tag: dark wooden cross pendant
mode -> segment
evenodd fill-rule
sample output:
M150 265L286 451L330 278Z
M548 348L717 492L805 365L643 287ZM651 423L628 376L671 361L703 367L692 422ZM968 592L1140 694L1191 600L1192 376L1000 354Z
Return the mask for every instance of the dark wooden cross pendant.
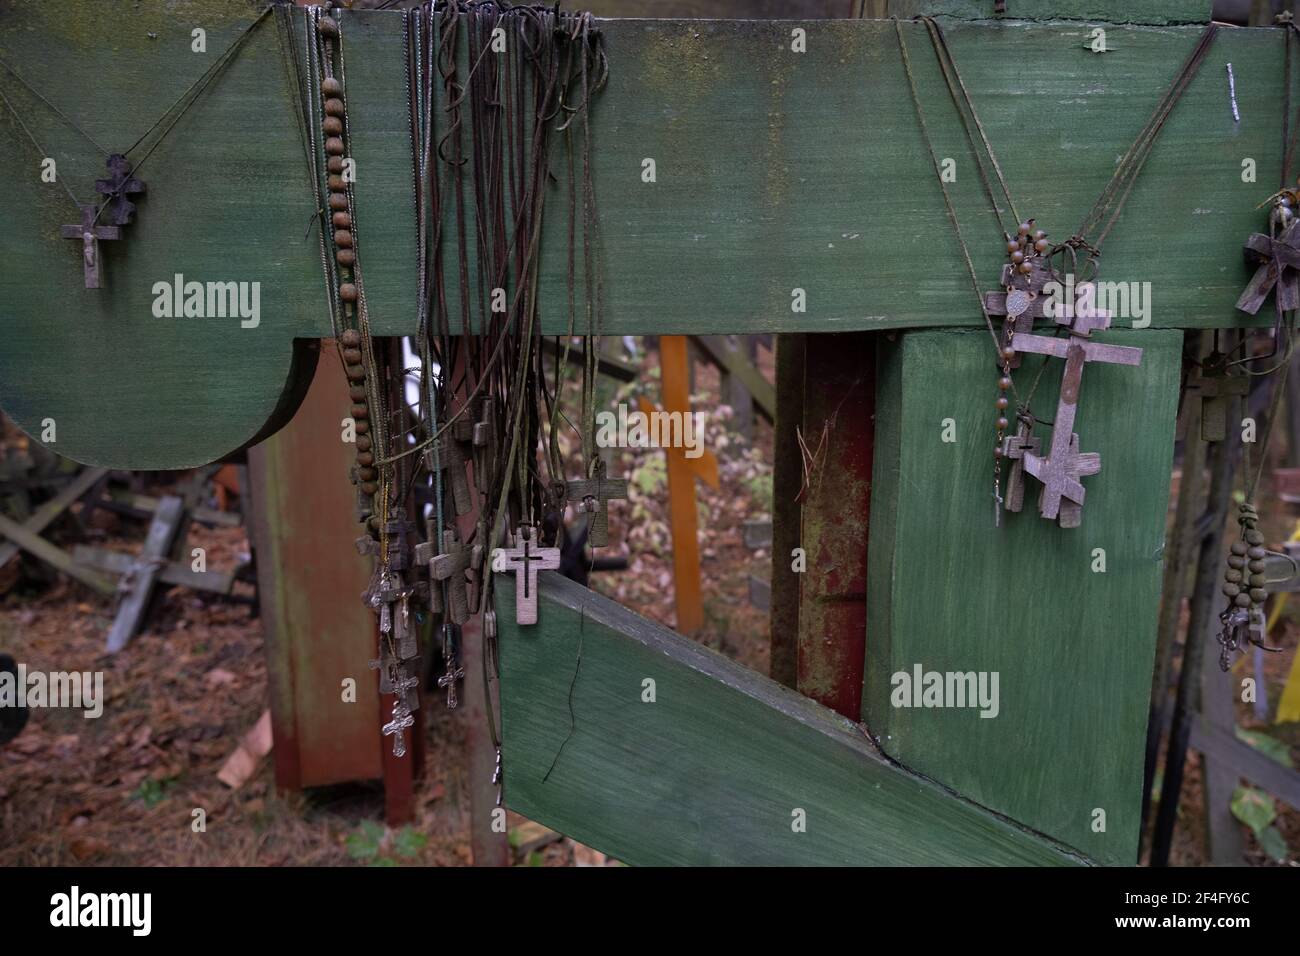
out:
M1050 448L1046 458L1028 450L1024 454L1024 470L1043 483L1039 506L1042 517L1059 520L1061 527L1077 527L1081 522L1081 509L1085 498L1081 477L1098 473L1102 464L1098 453L1080 453L1077 435L1073 432L1083 366L1090 361L1136 366L1140 363L1142 352L1140 348L1099 344L1073 335L1061 338L1032 335L1015 335L1014 348L1019 351L1055 356L1066 360Z
M145 193L147 188L145 182L131 175L133 167L123 154L114 154L108 157L106 164L111 174L110 178L96 180L96 191L106 197L105 218L111 225L120 226L129 224L136 208L134 203L130 200L131 196Z
M523 546L503 551L507 562L518 567L509 568L515 573L516 593L516 623L521 624L535 624L538 618L537 573L542 570L554 570L560 567L561 551L557 548L532 548L532 537L533 529L526 525L521 525L518 532Z
M465 468L465 462L460 447L453 434L446 434L425 451L425 462L430 473L444 472L450 487L455 514L462 515L469 513L474 506Z
M1300 275L1296 272L1300 265L1300 221L1293 221L1275 239L1263 234L1252 234L1245 243L1245 254L1248 264L1257 265L1256 271L1236 304L1236 308L1251 315L1256 314L1276 285L1279 306L1284 311L1300 308Z
M460 544L454 531L448 529L443 532L442 553L434 554L432 542L424 542L416 546L416 563L429 568L429 601L431 610L437 614L444 610L438 581L446 581L449 608L446 609L450 621L457 625L463 625L470 617L467 572L473 565L471 550Z
M493 399L480 397L473 400L467 413L454 424L454 433L457 441L470 447L474 467L475 485L481 493L486 493L490 485L492 463L488 453L495 440L495 404Z
M121 229L117 226L101 226L96 224L97 207L92 204L80 206L82 220L80 225L62 225L61 234L63 238L83 241L83 261L85 289L100 289L100 271L99 240L117 240L121 238Z
M1013 462L1008 475L1004 505L1009 512L1019 512L1023 509L1024 487L1024 457L1027 452L1038 456L1041 449L1041 440L1032 435L1032 419L1020 418L1016 433L1003 439L1003 457Z
M1230 374L1225 366L1226 356L1216 352L1206 358L1197 374L1187 382L1187 388L1198 392L1201 399L1200 412L1200 432L1202 440L1208 442L1217 442L1225 440L1227 435L1227 416L1229 401L1232 397L1243 397L1249 393L1250 384L1247 376Z
M566 499L576 505L576 510L588 514L588 541L592 547L605 547L608 542L608 501L615 499L627 499L628 479L605 477L605 465L603 459L597 459L593 477L567 482Z

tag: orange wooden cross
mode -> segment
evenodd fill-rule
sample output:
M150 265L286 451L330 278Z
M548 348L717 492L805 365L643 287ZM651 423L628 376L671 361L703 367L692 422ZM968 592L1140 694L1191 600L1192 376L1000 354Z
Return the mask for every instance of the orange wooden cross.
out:
M715 455L706 449L698 458L687 458L684 447L670 447L666 450L671 531L673 543L674 584L676 609L676 629L681 633L693 633L702 628L704 621L700 576L696 493L694 481L698 478L716 490L719 486L718 462ZM664 411L691 415L687 342L686 336L660 336L660 356L662 368L662 398ZM656 409L643 395L639 400L640 410L649 416Z

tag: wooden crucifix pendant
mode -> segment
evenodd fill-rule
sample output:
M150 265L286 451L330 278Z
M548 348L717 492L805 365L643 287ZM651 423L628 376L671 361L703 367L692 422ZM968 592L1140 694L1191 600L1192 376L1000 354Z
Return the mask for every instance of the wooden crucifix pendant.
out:
M444 473L450 486L455 515L463 515L469 513L474 505L467 477L464 458L454 434L448 434L439 439L424 453L426 466L431 474Z
M1019 513L1023 508L1024 488L1024 457L1027 452L1038 456L1041 448L1041 440L1032 434L1033 424L1031 418L1021 417L1018 421L1016 433L1003 439L1003 457L1012 462L1007 479L1005 498L1002 503L1007 511Z
M1201 399L1200 410L1200 435L1204 442L1219 442L1225 440L1227 435L1227 416L1230 399L1234 397L1243 397L1249 393L1250 384L1247 376L1230 374L1226 366L1226 356L1215 351L1205 359L1198 373L1187 381L1187 389L1197 391Z
M1044 485L1040 497L1040 513L1045 518L1059 520L1061 527L1077 527L1081 522L1081 507L1084 502L1084 490L1080 477L1098 473L1102 464L1097 453L1080 453L1074 426L1083 366L1086 362L1095 361L1135 366L1141 362L1141 348L1107 345L1072 336L1063 339L1032 335L1014 336L1016 350L1064 358L1066 362L1049 452L1046 458L1030 451L1024 453L1024 469Z
M146 192L147 187L144 181L132 175L133 167L129 160L122 154L111 154L105 162L111 176L96 181L96 191L105 197L105 207L106 219L111 225L122 226L130 223L136 208L130 197Z
M121 229L117 226L101 226L96 224L97 210L95 204L81 205L82 220L79 225L62 225L61 236L66 239L79 240L83 242L83 264L85 289L100 289L100 266L99 241L117 240L121 238Z
M575 504L576 510L588 514L588 541L592 547L605 547L608 543L608 501L627 498L628 479L606 477L604 459L596 459L593 477L566 482L566 499Z
M1267 235L1258 233L1251 235L1245 243L1245 255L1248 263L1258 267L1236 304L1237 309L1252 315L1256 314L1275 287L1282 312L1300 308L1300 274L1296 273L1300 265L1300 221L1293 220L1275 239Z
M521 546L503 551L506 562L511 566L504 569L515 572L516 594L516 624L536 624L538 617L537 573L542 570L554 570L560 567L561 549L534 547L532 539L533 529L527 525L521 525L518 530Z

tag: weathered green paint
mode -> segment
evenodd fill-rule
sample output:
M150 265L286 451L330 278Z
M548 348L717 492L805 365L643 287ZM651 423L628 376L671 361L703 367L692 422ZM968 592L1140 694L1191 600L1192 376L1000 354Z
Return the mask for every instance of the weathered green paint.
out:
M0 285L0 404L28 434L40 435L44 418L55 419L58 440L49 447L83 462L113 467L171 468L201 465L258 437L297 382L295 364L309 367L315 356L294 337L321 335L323 283L314 238L304 238L313 207L303 150L286 91L288 74L277 43L274 19L267 18L234 61L161 143L141 171L149 190L122 241L101 243L103 289L84 290L79 244L60 238L59 226L79 219L61 184L40 182L41 159L6 109L0 106L0 162L11 172L5 192ZM0 18L0 56L108 149L126 149L218 57L264 5L240 0L113 4L109 17L102 2L63 0L56 3L11 3ZM243 329L238 319L163 319L152 316L154 282L170 282L178 272L188 280L261 282L261 325ZM57 164L58 175L84 203L94 198L94 179L105 175L103 156L0 69L0 86ZM190 53L192 28L207 29L207 54Z
M1130 865L1136 861L1146 721L1155 641L1182 336L1176 331L1107 333L1105 340L1145 348L1140 368L1088 364L1084 369L1076 430L1083 450L1102 453L1101 474L1084 479L1087 495L1081 528L1064 530L1038 516L1032 483L1022 513L1004 516L1004 527L995 530L992 485L996 376L987 332L917 331L903 335L880 359L868 591L868 653L864 714L885 751L905 765L1101 861ZM1000 711L994 719L981 718L976 709L908 709L891 707L891 675L918 665L929 671L998 672ZM1033 406L1038 418L1053 419L1062 362L1053 359ZM1040 360L1028 356L1017 381L1025 389ZM945 418L956 420L957 442L940 440ZM1094 808L1106 811L1106 832L1092 832ZM1105 573L1093 572L1097 548L1105 550Z
M789 22L602 20L613 74L593 113L594 171L602 218L607 333L705 333L976 325L982 321L920 140L891 22L807 20L808 53L791 53ZM59 423L57 451L81 461L118 467L174 468L211 461L279 426L299 399L312 356L299 340L329 334L306 165L276 26L270 19L147 163L149 193L124 241L104 244L107 288L83 290L78 246L57 233L76 214L59 186L38 182L39 160L6 111L0 111L0 161L15 174L6 193L0 298L6 345L0 352L0 405L31 435L50 416ZM1152 282L1155 326L1230 326L1244 321L1231 307L1247 277L1239 245L1263 220L1255 207L1278 178L1282 32L1225 29L1165 131L1106 250L1105 278ZM1075 228L1198 35L1199 26L1110 26L1107 55L1087 52L1088 23L949 21L950 40L1022 208L1058 239ZM153 1L116 5L112 18L93 0L10 3L0 21L0 55L105 144L128 145L219 54L259 7L248 0ZM410 333L416 324L415 235L400 12L342 13L357 182L357 227L375 332ZM957 201L980 275L995 276L1002 250L922 28L905 26L939 152L958 161ZM181 272L187 279L261 282L261 324L248 330L232 319L165 319L152 316L153 284ZM0 80L75 190L86 195L103 159L9 79ZM565 216L552 204L540 276L545 330L567 328ZM1242 122L1229 115L1224 65L1234 63ZM208 29L208 54L190 53L190 31L198 24ZM1244 158L1258 161L1259 182L1241 183ZM807 292L807 312L790 311L795 287ZM656 160L657 182L641 182L644 158Z
M1046 20L1077 20L1100 24L1116 23L1157 25L1207 23L1211 18L1212 0L1010 0L1006 14L998 16L993 13L994 3L990 0L886 0L888 15L905 19L920 14L987 21Z
M1084 862L1078 857L881 758L858 726L798 694L553 573L541 573L539 624L525 627L514 625L514 580L498 575L495 591L500 640L505 798L509 808L632 864L1053 865ZM806 810L807 832L792 831L794 809ZM644 680L654 680L655 703L642 702Z

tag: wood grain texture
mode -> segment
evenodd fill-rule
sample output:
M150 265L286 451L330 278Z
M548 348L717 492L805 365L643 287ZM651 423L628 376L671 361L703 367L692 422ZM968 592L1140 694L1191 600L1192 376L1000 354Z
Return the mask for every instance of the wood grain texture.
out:
M892 24L882 21L806 21L808 53L790 53L790 22L602 20L613 73L593 112L594 174L601 205L607 334L850 330L981 323L910 103ZM211 461L278 428L300 400L313 356L301 340L330 334L305 160L279 35L270 19L150 159L143 173L150 190L124 240L104 244L105 288L83 289L78 245L58 236L76 212L58 185L39 182L39 158L7 111L0 112L0 161L13 171L2 234L0 404L31 435L48 416L59 422L59 452L86 463L135 468L179 468ZM1248 277L1239 244L1264 221L1254 207L1276 184L1281 103L1281 30L1225 30L1164 131L1107 249L1104 279L1152 282L1154 326L1233 326L1248 320L1231 307ZM1087 23L950 21L949 39L1023 210L1059 239L1075 228L1199 33L1198 26L1112 26L1105 56L1086 51ZM261 9L253 0L141 0L105 16L95 0L14 1L0 20L0 56L111 149L132 143ZM357 182L357 228L376 334L409 334L416 326L415 234L400 11L342 13ZM941 154L957 159L956 200L980 275L996 276L1001 246L937 67L920 28L907 25L917 76ZM261 282L261 324L244 330L236 320L154 318L152 286L179 273L191 280ZM103 159L15 82L2 81L67 182L86 195ZM563 189L552 190L540 281L545 331L567 328ZM1233 61L1242 122L1230 118L1224 67ZM201 24L208 32L208 54L190 52L190 31ZM1241 183L1242 159L1258 161L1259 182ZM794 288L807 291L807 312L790 311ZM644 158L656 160L657 182L640 180Z
M360 599L370 580L372 562L352 547L359 530L355 517L356 490L345 477L354 460L354 446L341 441L340 421L348 402L346 381L334 364L334 342L326 342L330 364L321 363L298 417L287 427L249 452L252 515L246 521L257 559L258 587L267 658L268 690L275 737L276 786L289 790L384 777L383 754L392 750L378 728L390 715L383 709L377 672L367 669L367 662L377 654L376 616ZM343 700L343 680L355 680L355 703Z
M1172 331L1106 333L1103 340L1145 349L1140 368L1091 365L1084 370L1076 429L1085 450L1102 453L1101 474L1084 479L1087 495L1081 528L1064 530L1036 514L1037 490L1032 482L1023 513L1004 515L1001 529L993 528L992 467L996 380L987 332L921 331L906 333L881 356L869 558L868 657L864 712L883 749L898 761L1103 862L1130 865L1136 860L1145 732L1157 619L1182 336ZM918 665L930 672L998 672L1000 709L995 718L981 718L976 709L897 708L891 705L891 675ZM1051 414L1063 362L1053 359L1033 404L1041 418ZM1029 357L1016 380L1031 381L1041 359ZM942 442L943 419L955 419L957 442ZM1106 812L1106 832L1092 832L1093 808ZM1105 573L1092 571L1097 547L1105 550Z
M1050 865L1084 861L881 758L856 725L798 694L551 572L540 575L541 619L534 627L515 626L513 581L499 576L495 588L500 637L505 796L508 807L631 864ZM792 832L792 809L807 812L807 832ZM656 703L642 703L642 680L655 680Z
M103 288L87 291L81 279L80 243L59 238L60 225L78 220L62 185L40 182L41 158L7 110L0 107L0 163L13 172L3 202L5 228L0 239L0 319L6 343L0 351L0 405L31 435L46 417L56 420L58 442L50 447L80 461L117 468L177 468L204 464L255 440L272 419L287 420L303 365L309 379L311 351L295 337L321 335L323 287L314 237L303 237L313 211L310 187L273 18L268 18L151 155L141 172L149 187L123 240L101 244ZM0 21L0 57L107 148L121 150L133 143L213 62L265 6L248 0L191 0L185 3L114 3L111 17L96 0L62 0L56 3L8 2ZM104 157L2 70L0 86L57 166L58 177L84 202L94 195L94 180L105 174ZM260 326L242 329L238 318L155 318L153 286L180 273L188 280L260 282ZM207 53L191 52L191 29L206 29Z
M1057 20L1080 20L1098 23L1119 23L1160 25L1198 23L1208 23L1211 17L1212 0L1009 0L1006 13L1000 16L993 15L994 0L885 0L888 15L903 18L924 14L973 20L1002 21L1025 19L1042 21Z

